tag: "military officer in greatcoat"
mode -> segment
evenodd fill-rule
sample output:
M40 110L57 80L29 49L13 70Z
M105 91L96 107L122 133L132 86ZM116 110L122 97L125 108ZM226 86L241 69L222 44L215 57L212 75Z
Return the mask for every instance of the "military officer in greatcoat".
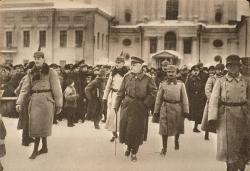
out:
M245 163L243 159L242 149L247 132L247 117L249 116L248 105L248 100L247 93L249 88L248 83L244 78L240 72L240 58L236 55L229 55L226 60L226 68L228 69L228 73L224 76L216 81L209 101L208 116L208 123L217 127L217 160L226 162L227 166L227 171L245 171Z
M117 113L121 105L120 117L119 138L121 143L125 143L127 145L127 149L124 156L129 156L131 153L131 161L137 161L136 155L138 151L140 145L145 141L147 136L148 116L149 108L154 102L156 94L156 86L152 78L148 75L142 72L142 65L144 61L137 57L131 57L131 68L130 72L125 75L122 81L120 88L117 93L116 101L115 102L114 109Z
M247 119L247 133L244 139L242 151L243 153L243 162L247 163L248 162L250 161L250 115L248 112ZM242 58L241 59L242 63L241 72L243 76L248 83L249 86L250 84L250 57L244 57ZM250 98L248 98L248 111L250 111ZM250 97L250 92L249 90L247 96Z
M188 99L186 91L185 84L181 81L176 79L177 67L174 65L168 65L167 69L167 73L168 79L164 81L161 82L160 85L157 95L155 105L154 113L160 113L160 119L159 123L160 123L159 133L162 137L162 141L163 147L161 153L162 157L166 155L168 137L173 136L175 136L175 150L179 150L179 138L180 134L184 134L184 118L189 112L189 108Z

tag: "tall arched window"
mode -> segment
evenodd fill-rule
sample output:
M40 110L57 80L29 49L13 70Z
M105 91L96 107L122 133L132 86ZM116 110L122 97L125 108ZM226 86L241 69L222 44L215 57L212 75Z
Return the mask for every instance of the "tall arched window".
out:
M125 13L125 17L124 15L125 19L125 22L131 22L131 11L130 10L126 10Z
M179 3L178 0L167 0L166 7L166 20L177 20L178 14Z
M176 34L173 32L167 32L165 35L165 44L164 49L167 50L176 50Z

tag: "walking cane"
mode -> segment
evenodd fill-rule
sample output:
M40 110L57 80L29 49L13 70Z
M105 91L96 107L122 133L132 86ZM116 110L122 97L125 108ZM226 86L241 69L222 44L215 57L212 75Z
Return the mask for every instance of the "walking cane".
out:
M116 117L115 115L116 119L115 126L116 136L117 134L117 111L115 109L115 113ZM116 157L117 145L117 137L115 137L115 155Z

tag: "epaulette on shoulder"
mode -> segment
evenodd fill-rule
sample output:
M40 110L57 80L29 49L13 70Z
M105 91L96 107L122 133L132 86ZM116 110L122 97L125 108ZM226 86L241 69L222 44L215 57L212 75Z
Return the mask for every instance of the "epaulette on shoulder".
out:
M167 83L167 80L162 80L160 83L160 84L165 83Z
M149 74L147 73L146 73L145 74L145 75L151 78L153 77Z
M130 75L131 72L127 72L124 76L124 78Z
M184 85L183 81L179 80L177 80L177 83L183 83Z

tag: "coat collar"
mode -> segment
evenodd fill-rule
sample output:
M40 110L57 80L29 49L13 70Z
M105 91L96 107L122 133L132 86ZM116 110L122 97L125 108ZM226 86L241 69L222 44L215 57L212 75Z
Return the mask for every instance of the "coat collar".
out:
M226 74L226 80L230 82L232 82L234 79L237 83L238 82L242 80L242 76L239 72L239 75L237 77L233 77L228 74Z
M177 84L177 79L167 79L167 83L168 85L172 83L175 85Z
M131 73L132 76L131 79L134 78L138 78L139 80L143 80L141 79L143 78L145 74L142 72L138 74Z

